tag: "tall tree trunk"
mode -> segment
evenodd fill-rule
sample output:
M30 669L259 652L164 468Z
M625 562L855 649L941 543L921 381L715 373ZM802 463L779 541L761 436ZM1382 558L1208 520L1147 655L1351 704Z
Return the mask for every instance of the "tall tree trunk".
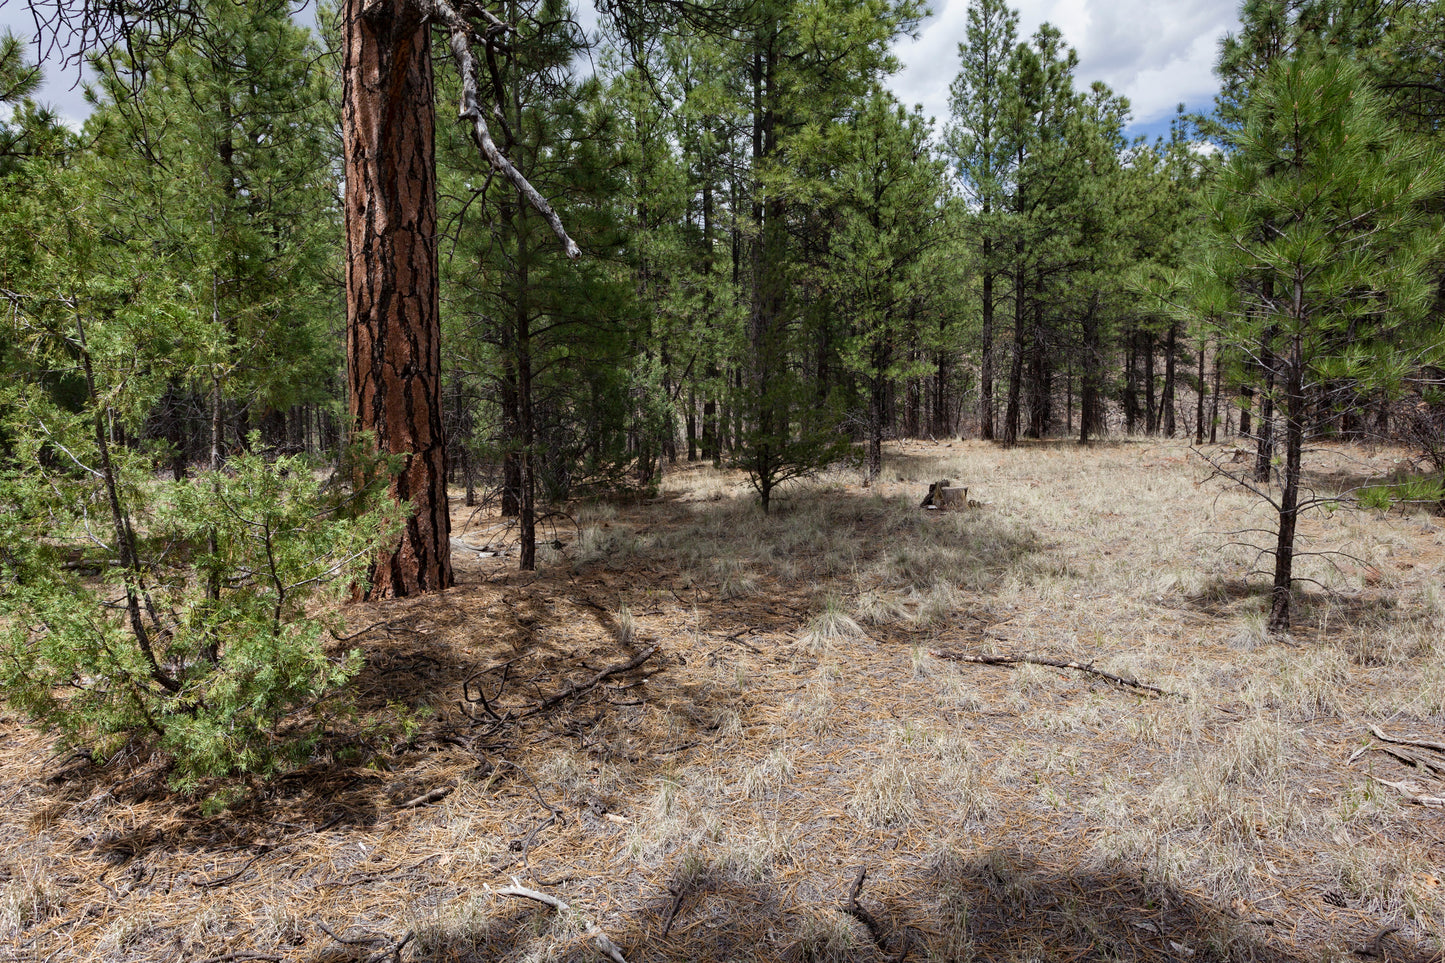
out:
M1220 345L1218 339L1216 339L1213 363L1213 390L1211 403L1212 409L1210 425L1210 444L1216 444L1218 440L1218 433L1220 426L1221 402L1221 387L1222 371ZM1228 426L1226 425L1225 430L1228 434Z
M1160 429L1157 388L1155 375L1156 349L1155 336L1152 331L1142 332L1143 348L1142 352L1144 368L1143 372L1145 395L1146 430L1149 435L1157 435Z
M1097 292L1091 300L1083 321L1083 350L1081 375L1080 429L1079 442L1085 445L1099 430L1099 383L1101 364L1100 332L1097 317L1099 298Z
M994 274L988 265L991 254L992 240L986 237L983 241L983 253L985 268L982 280L982 308L979 411L980 439L992 442L995 436L994 413L994 314L995 310L994 289ZM988 214L988 206L985 202L984 213Z
M1293 546L1297 525L1302 443L1309 404L1303 389L1303 349L1301 335L1295 334L1292 340L1282 382L1285 436L1285 460L1283 468L1271 605L1268 625L1270 632L1285 632L1290 628L1291 616ZM1295 303L1299 310L1299 294L1297 289Z
M369 572L369 598L400 596L448 588L452 583L445 451L442 424L433 90L429 30L414 6L404 0L343 0L343 111L342 122L347 240L347 340L349 416L355 429L371 433L381 451L402 456L402 467L392 483L392 497L414 506L398 544L381 549Z
M1162 433L1167 437L1173 437L1176 430L1176 413L1175 409L1176 389L1176 359L1177 349L1176 338L1177 326L1171 323L1167 333L1165 344L1165 377L1161 400L1160 423Z
M689 385L686 420L687 461L691 463L698 460L697 392L695 383Z
M1022 271L1018 271L1014 279L1014 326L1013 349L1011 358L1002 443L1005 448L1017 445L1020 423L1020 399L1022 387L1022 374L1024 355L1026 347L1025 304Z
M1276 331L1272 324L1263 334L1260 353L1263 382L1260 411L1258 416L1256 457L1253 475L1255 481L1265 483L1269 482L1274 448L1273 430L1274 426L1275 387L1277 359L1273 349Z
M1201 337L1198 353L1198 384L1196 414L1195 445L1198 446L1204 444L1205 420L1206 370L1206 341Z
M1139 335L1135 331L1127 340L1126 372L1123 399L1126 434L1133 435L1137 426L1138 404L1137 344Z
M1240 386L1239 393L1240 400L1239 409L1238 436L1245 438L1251 437L1251 418L1254 390L1252 386L1246 384Z

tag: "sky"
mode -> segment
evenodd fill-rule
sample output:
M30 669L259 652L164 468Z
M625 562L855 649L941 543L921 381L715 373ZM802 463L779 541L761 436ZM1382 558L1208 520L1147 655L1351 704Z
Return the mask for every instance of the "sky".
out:
M1080 56L1075 85L1082 89L1098 79L1128 98L1133 109L1132 134L1151 138L1165 131L1179 102L1191 110L1210 110L1218 84L1212 70L1221 37L1238 27L1238 0L1011 0L1010 5L1019 11L1019 38L1028 38L1042 22L1051 22ZM967 0L932 0L933 17L923 24L918 41L903 40L896 49L906 68L892 80L891 88L906 105L918 104L941 124L948 116L948 86L959 70L958 44L966 39Z
M1182 102L1191 110L1209 110L1217 84L1211 70L1221 36L1237 27L1238 0L1012 0L1020 14L1019 33L1026 38L1045 20L1056 25L1080 56L1075 82L1082 88L1099 79L1131 101L1134 122L1128 133L1152 138L1166 130L1176 105ZM932 0L933 16L923 23L918 40L903 39L895 49L906 68L891 80L890 87L907 105L919 104L941 124L948 116L948 86L958 70L958 44L965 39L968 0ZM51 70L40 97L75 123L88 113L73 74ZM0 0L0 30L9 27L24 38L33 35L32 23L25 0ZM580 19L585 23L594 19L588 9Z

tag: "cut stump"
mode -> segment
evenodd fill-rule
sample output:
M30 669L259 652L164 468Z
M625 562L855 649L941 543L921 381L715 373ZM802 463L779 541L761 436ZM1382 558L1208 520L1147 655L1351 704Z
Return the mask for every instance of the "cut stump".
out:
M928 493L921 504L922 508L943 509L962 509L970 507L968 496L969 487L955 487L949 479L943 479L930 485Z

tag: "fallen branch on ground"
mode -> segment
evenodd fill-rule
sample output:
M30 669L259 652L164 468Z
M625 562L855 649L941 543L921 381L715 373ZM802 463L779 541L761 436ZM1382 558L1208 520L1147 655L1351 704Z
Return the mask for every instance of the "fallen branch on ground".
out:
M562 914L568 911L572 908L561 899L521 885L517 879L513 876L512 885L491 891L499 895L525 898L548 905ZM586 927L585 933L592 938L598 949L615 963L628 963L617 946L591 919L584 916L582 920Z
M398 804L397 808L403 809L417 807L437 802L446 797L456 789L456 782L455 780Z
M1373 745L1369 748L1389 754L1405 764L1433 773L1445 775L1445 767L1428 759L1421 755L1389 745Z
M1419 794L1414 786L1404 782L1394 782L1374 776L1369 776L1373 781L1394 789L1402 794L1406 803L1420 806L1426 808L1445 809L1445 797L1430 796Z
M1056 660L1027 656L998 656L972 655L944 650L930 650L930 654L936 658L960 662L987 665L1004 666L1027 664L1074 670L1097 676L1112 682L1156 696L1167 696L1183 700L1188 697L1134 679L1114 674L1094 667L1092 663L1086 664L1074 661Z
M561 702L591 689L609 677L629 671L642 665L656 653L659 647L654 644L626 663L616 665L602 669L585 682L575 684L542 699L528 715L543 711Z
M885 938L880 925L868 910L861 905L858 901L866 876L867 871L866 867L860 867L850 890L847 903L840 908L843 912L857 920L868 930L870 937L880 950L885 949Z
M1384 742L1415 747L1445 753L1445 744L1433 741L1408 739L1389 735L1373 724L1368 727L1374 736Z

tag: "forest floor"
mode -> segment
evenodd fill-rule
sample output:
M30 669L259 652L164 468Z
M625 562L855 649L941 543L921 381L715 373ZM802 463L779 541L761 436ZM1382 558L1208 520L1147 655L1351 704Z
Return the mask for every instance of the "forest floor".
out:
M458 588L440 595L353 608L347 618L368 661L357 687L360 708L381 716L404 704L415 721L406 737L331 731L324 756L298 771L211 800L174 797L158 764L132 758L101 767L55 753L51 739L0 715L0 960L342 961L601 960L600 931L627 961L958 961L1434 959L1445 931L1445 812L1408 799L1445 795L1445 753L1383 740L1445 741L1445 520L1423 513L1339 511L1303 522L1304 548L1352 556L1304 558L1294 635L1278 640L1264 633L1268 578L1249 572L1270 521L1259 500L1225 484L1185 444L1133 441L1029 444L1007 451L975 442L892 444L880 485L843 473L787 488L765 518L740 475L695 467L672 472L653 501L578 505L546 527L538 573L517 573L513 557L457 552ZM1308 456L1316 484L1387 472L1402 452L1337 446ZM1078 663L1167 690L1162 696L1073 668L959 663L947 654L1026 656ZM502 521L456 505L455 534L478 548L506 542ZM944 476L969 487L977 506L947 513L918 508L929 482ZM514 881L565 902L565 910L503 892Z

